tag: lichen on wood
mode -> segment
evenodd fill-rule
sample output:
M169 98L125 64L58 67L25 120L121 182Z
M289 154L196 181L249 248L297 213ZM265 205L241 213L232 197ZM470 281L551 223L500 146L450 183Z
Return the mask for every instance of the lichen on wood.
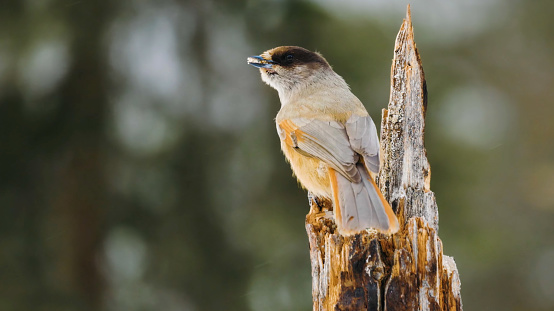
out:
M427 90L421 61L414 40L409 8L396 40L391 76L391 92L388 108L383 110L381 130L381 149L382 163L378 178L378 185L398 216L401 226L400 231L394 235L385 235L372 230L351 236L340 236L329 213L332 208L331 202L318 198L310 198L311 209L306 218L306 228L309 238L312 275L313 310L371 310L382 311L405 310L462 310L459 275L453 258L443 255L442 243L438 235L438 210L434 194L430 189L430 169L424 145L425 115L427 107Z

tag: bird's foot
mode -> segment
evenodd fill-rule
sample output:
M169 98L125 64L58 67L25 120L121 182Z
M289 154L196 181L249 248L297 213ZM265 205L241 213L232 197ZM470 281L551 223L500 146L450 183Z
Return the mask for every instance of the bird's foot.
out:
M315 196L312 192L308 191L308 197L309 203L313 210L313 207L316 207L317 209L317 210L321 211L323 206L322 205L320 202L319 198Z

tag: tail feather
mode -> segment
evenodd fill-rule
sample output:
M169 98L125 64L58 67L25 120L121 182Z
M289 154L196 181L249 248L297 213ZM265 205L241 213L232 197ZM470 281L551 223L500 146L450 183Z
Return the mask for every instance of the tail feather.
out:
M359 183L353 183L339 173L331 169L331 184L333 188L333 193L335 209L335 218L340 234L354 234L365 229L374 228L382 232L391 233L397 232L399 227L398 221L392 209L379 190L363 164L359 163L357 168L362 178Z

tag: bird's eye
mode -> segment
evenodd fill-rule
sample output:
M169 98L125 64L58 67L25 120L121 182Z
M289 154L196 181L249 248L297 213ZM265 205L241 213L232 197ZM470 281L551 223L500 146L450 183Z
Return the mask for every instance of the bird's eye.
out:
M295 58L294 57L292 54L288 54L287 56L286 54L285 60L290 62L291 61Z

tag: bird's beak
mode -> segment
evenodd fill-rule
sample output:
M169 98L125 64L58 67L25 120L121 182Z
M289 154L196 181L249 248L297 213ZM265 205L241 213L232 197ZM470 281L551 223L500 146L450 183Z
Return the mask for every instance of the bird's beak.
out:
M276 63L275 61L269 60L266 59L261 56L251 56L247 58L247 63L258 68L262 68L271 69L274 63L275 65Z

